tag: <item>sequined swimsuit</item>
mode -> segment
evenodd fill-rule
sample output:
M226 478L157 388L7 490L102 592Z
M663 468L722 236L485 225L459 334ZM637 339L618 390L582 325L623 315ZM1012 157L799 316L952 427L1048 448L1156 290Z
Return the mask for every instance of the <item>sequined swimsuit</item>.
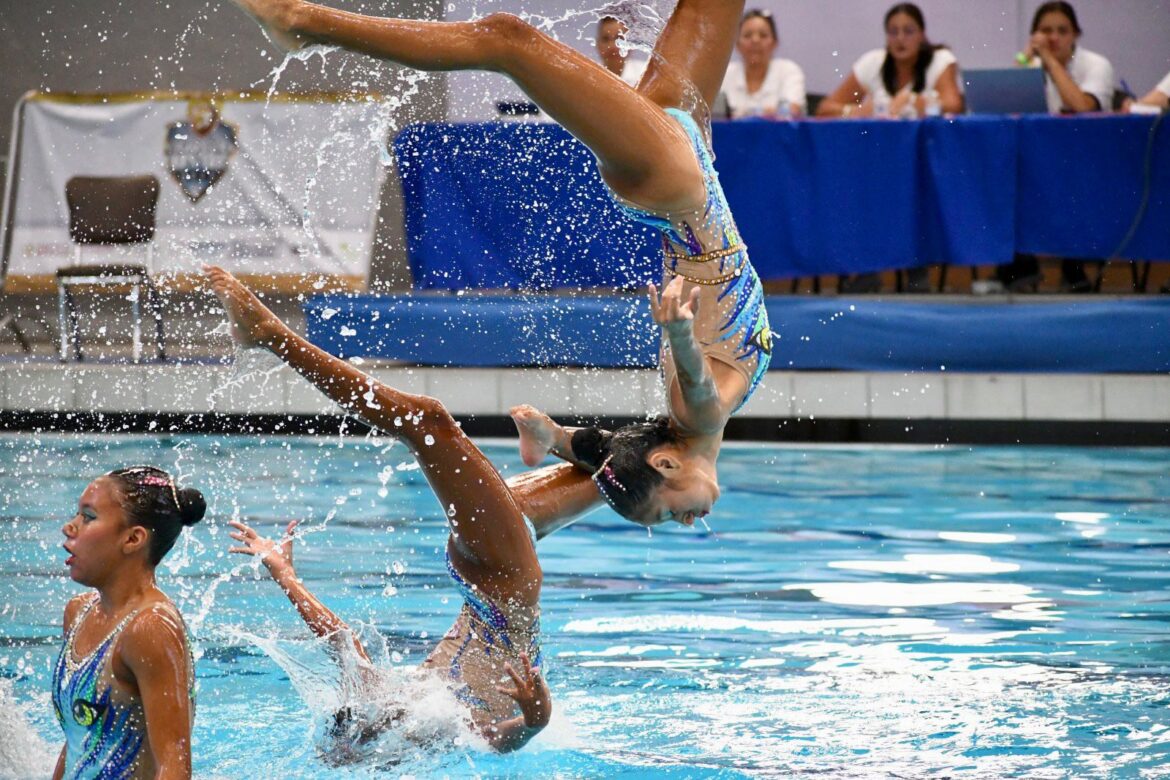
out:
M118 780L135 777L146 734L146 723L141 700L125 701L113 693L110 652L123 630L139 612L135 611L123 618L99 644L83 658L75 659L74 642L81 625L97 600L96 595L85 606L70 628L54 667L52 682L52 699L56 716L65 734L66 744L64 779L69 780Z
M488 663L498 676L502 674L503 662L516 660L520 653L526 653L535 669L544 666L540 643L540 626L539 611L526 625L514 625L505 610L460 574L447 553L446 564L448 573L462 596L464 603L456 623L445 638L458 640L458 646L447 662L447 673L457 698L470 708L481 710L491 709L490 702L472 691L470 685L464 680L465 668L470 663ZM530 520L523 518L534 546L536 541L536 531Z
M736 409L745 404L765 375L771 358L772 340L762 287L734 221L713 164L714 156L702 131L690 113L677 109L667 109L666 113L681 125L690 140L704 178L706 200L701 207L688 211L659 212L646 209L611 193L619 208L632 219L657 229L662 235L664 263L664 285L676 277L684 278L684 299L696 285L700 290L699 310L693 328L704 355L730 366L744 377L748 387ZM660 347L661 365L668 388L674 383L677 374L665 336Z

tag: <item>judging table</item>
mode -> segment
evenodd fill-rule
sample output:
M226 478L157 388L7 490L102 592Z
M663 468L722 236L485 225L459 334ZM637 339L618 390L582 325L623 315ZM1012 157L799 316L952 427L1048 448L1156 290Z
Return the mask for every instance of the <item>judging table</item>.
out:
M1145 201L1144 215L1119 258L1170 261L1170 128L1158 118L1145 116L1027 116L885 121L716 122L713 131L716 165L739 228L761 279L774 280L819 274L856 273L934 264L979 265L1008 261L1016 251L1098 259L1118 250ZM408 254L419 289L607 287L634 288L657 276L659 239L648 229L630 222L617 211L600 181L590 151L553 124L445 123L409 126L393 142L404 189Z

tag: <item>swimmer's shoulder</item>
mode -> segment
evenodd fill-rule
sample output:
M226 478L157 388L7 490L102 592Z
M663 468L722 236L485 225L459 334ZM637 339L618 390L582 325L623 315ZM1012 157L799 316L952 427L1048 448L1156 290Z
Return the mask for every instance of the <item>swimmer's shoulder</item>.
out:
M74 624L87 605L92 601L98 597L98 593L90 591L73 597L67 603L64 610L63 621L63 633L67 634L72 628Z

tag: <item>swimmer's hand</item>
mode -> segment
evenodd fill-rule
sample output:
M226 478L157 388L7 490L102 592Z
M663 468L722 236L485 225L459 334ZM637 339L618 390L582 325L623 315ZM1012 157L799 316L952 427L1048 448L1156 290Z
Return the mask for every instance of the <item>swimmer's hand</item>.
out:
M689 335L693 333L694 320L699 308L700 287L694 287L687 298L683 300L683 277L675 277L663 289L660 296L657 286L651 282L649 286L649 295L652 314L655 322L661 326L668 336L672 337Z
M260 347L271 348L283 340L287 333L287 327L253 293L231 274L220 267L207 265L202 268L214 292L228 316L232 329L233 338L244 348Z
M233 520L229 524L237 530L230 533L229 537L239 542L242 546L234 546L229 549L230 553L258 556L275 579L295 574L293 558L293 544L295 529L300 521L294 520L289 523L282 538L274 541L259 535L249 525Z
M548 724L552 710L551 693L539 669L534 669L527 654L520 655L523 666L523 674L518 674L509 662L505 664L505 669L515 687L497 686L498 691L509 696L516 701L520 708L526 727L532 729L542 729Z
M511 408L509 412L517 428L520 439L520 452L523 462L530 467L539 465L542 461L554 448L563 433L562 427L554 421L549 416L529 405L519 405Z
M255 20L261 27L267 37L277 46L286 52L301 49L312 42L304 36L294 32L295 14L301 3L297 0L231 0L235 5Z

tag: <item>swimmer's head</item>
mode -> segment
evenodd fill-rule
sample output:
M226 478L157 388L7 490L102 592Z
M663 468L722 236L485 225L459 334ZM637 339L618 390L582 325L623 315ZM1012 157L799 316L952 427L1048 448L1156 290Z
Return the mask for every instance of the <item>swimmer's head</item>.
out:
M674 520L688 526L710 511L719 494L714 474L689 452L667 417L659 417L648 422L629 425L610 434L594 427L580 430L573 435L572 446L575 456L596 469L594 480L607 503L622 516L640 525L651 526Z
M64 546L70 555L67 561L73 580L89 585L98 585L106 573L115 569L128 557L141 556L149 568L155 567L172 547L182 528L200 521L207 509L202 493L192 488L179 488L167 473L154 467L142 466L116 470L93 481L82 494L76 513L62 529L66 539Z

